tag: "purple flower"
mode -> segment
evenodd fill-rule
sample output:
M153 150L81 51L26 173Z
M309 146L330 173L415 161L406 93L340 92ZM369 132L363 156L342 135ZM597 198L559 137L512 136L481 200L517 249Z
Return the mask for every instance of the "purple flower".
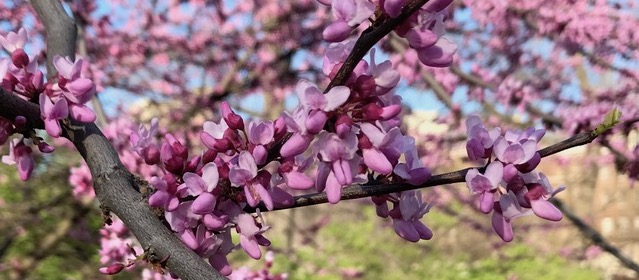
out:
M499 160L506 164L511 163L516 165L525 163L532 159L536 152L537 146L537 142L533 140L522 139L522 141L512 142L507 140L503 137L499 137L495 142L493 150L495 154Z
M193 201L187 201L182 203L173 211L169 211L165 212L165 218L171 227L171 229L181 235L187 230L195 228L198 224L201 217L201 215L194 214L191 209Z
M319 133L323 128L328 117L327 113L334 110L346 102L350 95L350 88L343 86L338 86L331 89L328 93L324 94L312 84L303 80L296 85L296 92L300 101L300 104L308 114L304 124L308 133L315 134Z
M456 44L446 38L442 37L433 45L426 47L417 49L418 59L425 65L432 67L447 67L451 65L453 61L454 55L457 50Z
M54 91L62 91L62 93L67 99L73 103L81 105L89 101L95 93L95 84L89 79L82 76L82 69L84 65L84 59L77 59L74 63L68 58L64 58L60 56L55 56L53 62L55 67L58 71L59 77L59 81L54 87Z
M10 32L5 36L0 35L0 43L9 53L13 53L16 49L22 49L26 43L28 36L27 32L24 28L20 28L18 33ZM4 76L0 76L1 79Z
M471 192L480 196L480 210L484 213L488 213L492 210L494 202L494 196L493 192L498 186L502 179L503 173L503 164L498 161L493 161L487 166L485 174L480 174L477 169L472 169L468 171L465 178L469 189Z
M393 219L393 227L396 233L401 237L412 242L416 242L421 239L428 240L432 238L433 232L419 220L430 210L430 205L423 203L422 199L421 192L417 191L405 191L400 193L398 201L393 210L391 210L390 215Z
M329 202L334 204L340 201L342 188L352 183L360 158L354 154L357 150L357 140L355 134L351 133L347 134L344 140L335 134L322 131L314 145L314 151L319 156L321 161L318 166L318 173L316 179L316 188L321 192L325 187Z
M526 183L526 191L524 195L525 201L530 205L524 205L531 207L534 214L541 218L553 221L558 221L562 219L563 215L559 209L558 209L550 202L548 200L561 191L565 190L564 186L555 189L551 186L548 179L543 173L535 172L531 172L526 174L522 174L522 177Z
M494 143L501 134L500 128L495 128L489 131L482 125L481 120L477 115L473 115L467 118L466 123L467 134L469 138L466 147L468 155L471 160L476 160L490 157Z
M270 178L265 178L265 173L258 174L257 165L252 155L246 151L242 151L238 157L238 164L230 168L229 178L233 186L244 187L244 190L248 204L252 207L255 207L262 200L268 209L273 210L273 201L267 189Z
M514 236L511 221L516 218L527 215L530 211L521 207L516 196L513 192L509 192L506 194L501 196L500 200L494 203L494 210L492 217L492 226L496 233L506 242L511 242Z
M15 138L10 143L9 151L9 155L2 156L2 162L9 165L17 165L18 173L21 180L25 181L29 179L33 170L35 166L35 162L33 158L32 152L33 152L32 148L24 143L25 139L19 139Z
M69 113L68 108L67 100L63 98L58 99L58 101L54 104L50 98L44 93L41 93L39 98L41 114L41 117L44 121L45 125L45 129L49 135L55 138L60 137L62 130L58 121L67 117Z
M347 38L352 29L373 15L376 7L375 4L365 0L346 0L342 1L337 1L332 4L331 8L332 14L338 19L326 28L323 33L324 39L330 42L338 42Z
M248 128L247 134L249 142L254 145L253 149L252 154L255 159L257 164L260 165L265 163L268 153L265 146L273 141L275 132L274 123L269 121L270 122L250 122Z
M203 126L203 130L200 135L202 141L205 146L210 149L215 150L219 152L224 152L230 148L231 144L229 140L225 138L225 134L229 127L224 119L221 119L219 124L210 121L204 122Z
M251 257L255 259L261 258L261 252L259 246L262 241L259 239L266 239L261 235L270 227L259 226L257 225L254 217L249 214L241 214L237 216L237 225L236 229L240 235L240 243L245 252Z
M372 76L374 78L375 84L377 87L376 91L376 95L380 95L386 93L396 86L400 80L400 76L399 72L392 67L392 63L387 60L379 64L376 64L375 59L375 49L370 50L370 64L365 74Z
M420 159L415 148L405 153L405 157L406 163L400 163L396 165L394 169L394 173L398 176L404 179L408 183L412 185L420 185L428 180L432 174L428 168L423 166L423 163Z
M218 169L215 163L211 162L205 165L202 169L202 176L187 171L183 176L184 184L189 194L196 197L192 205L192 211L196 214L206 214L212 212L215 207L217 198L212 192L217 186L219 178Z

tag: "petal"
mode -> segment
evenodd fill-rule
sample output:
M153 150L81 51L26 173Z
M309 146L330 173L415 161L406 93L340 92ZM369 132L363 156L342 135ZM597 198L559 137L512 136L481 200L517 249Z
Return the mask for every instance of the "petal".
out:
M492 216L492 224L493 228L498 235L506 242L508 242L512 241L513 237L513 232L511 223L507 221L506 220L501 214L495 211Z
M281 147L280 153L284 158L291 157L298 155L304 152L308 147L310 143L313 138L312 136L303 135L296 133Z
M194 173L188 172L186 172L183 176L184 181L187 188L188 188L189 192L190 195L197 196L199 195L207 189L206 183L203 181L201 177Z
M334 204L338 203L340 201L341 197L342 190L342 186L337 180L333 172L330 172L327 179L326 184L326 190L327 196L329 203Z
M261 258L261 252L258 244L256 239L254 238L255 237L249 238L243 235L240 235L240 243L245 252L251 257L257 260Z
M224 276L228 276L232 273L232 269L225 255L219 253L214 255L209 258L209 262L213 268L217 270L218 272Z
M521 163L525 156L524 151L521 145L519 144L511 144L504 150L503 154L499 155L497 155L499 159L505 163L514 163L516 164Z
M496 187L501 181L502 180L503 172L503 165L501 162L497 161L492 161L488 166L484 175L487 178L492 182L492 185Z
M253 184L253 187L256 192L264 203L268 210L273 210L273 201L271 196L267 190L266 191L265 187L260 184Z
M301 190L305 190L310 188L314 186L315 184L312 179L311 179L303 173L295 171L291 171L283 174L284 179L286 180L287 186L293 189Z
M206 214L210 213L214 210L216 203L217 198L213 195L211 193L205 192L201 194L193 201L193 203L191 206L191 210L196 214Z
M420 221L413 221L412 224L415 229L418 233L421 239L428 240L430 240L433 236L433 232L424 224Z
M190 249L194 250L197 249L199 245L197 239L196 239L194 234L193 234L192 230L188 229L186 230L185 230L180 234L180 238L184 244L185 243Z
M325 28L322 34L323 39L328 42L340 42L348 38L350 34L353 29L346 21L341 20L337 20Z
M95 90L95 85L92 80L85 78L80 78L69 83L66 87L73 94L78 97L80 103L82 104L90 100Z
M345 86L336 86L331 89L325 96L328 102L323 110L327 112L332 111L339 107L347 101L350 95L350 89Z
M59 123L57 119L47 119L44 121L45 127L45 129L48 135L52 137L56 138L60 136L62 131Z
M218 169L215 163L211 162L205 165L202 169L202 177L201 177L204 182L206 186L206 191L209 192L213 191L213 189L217 186L219 178Z
M393 227L395 231L398 235L406 240L413 242L416 242L420 240L420 235L411 223L400 219L393 219Z
M563 217L562 212L553 205L553 204L546 200L542 199L536 200L530 200L531 207L533 211L538 217L552 221L560 221Z
M254 159L251 154L247 151L242 151L239 156L238 163L239 167L250 172L250 175L251 173L254 178L257 174L257 166Z
M480 211L485 214L486 214L490 213L493 209L494 205L494 194L491 192L484 192L480 194Z
M391 164L388 160L385 155L378 150L374 148L370 149L363 149L363 155L364 163L372 170L381 174L386 175L390 174L392 172L393 168Z
M95 113L88 107L83 105L71 104L69 107L71 117L76 120L85 123L90 123L95 121L96 117Z
M66 99L62 98L63 99L59 99L51 109L49 113L49 117L53 119L62 119L67 117L69 113L68 108L69 110L69 107Z
M170 194L164 191L159 190L152 194L149 198L149 205L152 207L163 207L167 204L168 200L169 202Z

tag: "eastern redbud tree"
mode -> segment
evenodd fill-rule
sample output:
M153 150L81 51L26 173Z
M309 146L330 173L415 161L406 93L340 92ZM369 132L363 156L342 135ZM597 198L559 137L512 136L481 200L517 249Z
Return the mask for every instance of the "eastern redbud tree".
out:
M98 199L104 215L100 273L115 274L135 265L150 265L155 271L144 271L147 278L217 279L233 273L226 255L238 249L255 259L262 258L269 243L269 227L260 213L369 196L380 218L389 219L397 236L412 242L433 239L433 231L420 219L432 209L418 189L453 183L465 183L480 212L491 216L494 232L507 243L515 237L512 224L518 216L533 215L548 221L560 221L564 215L550 200L565 188L555 186L535 168L549 155L597 140L619 158L619 171L635 179L639 173L639 146L629 145L627 136L639 120L636 91L639 74L627 65L637 57L636 17L625 11L636 8L633 1L612 4L605 1L527 1L523 2L430 0L260 1L161 1L153 4L142 1L114 1L101 7L91 1L34 0L29 3L0 4L3 27L0 43L6 55L0 57L0 144L8 147L2 163L14 165L21 180L47 175L34 159L38 153L55 153L55 145L73 144L87 164L71 170L70 180L76 199ZM450 126L450 135L410 135L402 124L403 108L401 93L412 88L432 91L442 109L437 121ZM139 124L124 108L107 117L100 103L101 94L120 88L135 96L153 95L157 103L180 102L168 113ZM453 139L465 139L470 168L442 174L431 174ZM236 103L239 95L259 94L280 111L290 96L296 97L296 105L279 115L268 112L252 118ZM574 74L576 69L593 73L613 72L614 85L601 87L587 86L578 94L569 86L590 80ZM571 138L542 149L539 142L548 130L562 131ZM266 271L249 277L277 278ZM424 141L440 148L425 150ZM267 267L273 258L267 253Z

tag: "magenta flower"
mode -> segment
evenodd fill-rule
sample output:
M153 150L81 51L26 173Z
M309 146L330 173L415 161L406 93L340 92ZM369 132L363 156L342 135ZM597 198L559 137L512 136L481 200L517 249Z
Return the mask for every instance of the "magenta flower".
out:
M328 118L328 113L334 110L346 102L350 95L350 88L343 86L338 86L331 89L328 93L324 94L312 84L303 80L296 85L296 92L300 101L300 103L308 114L304 124L308 133L313 134L319 133L323 128L325 123Z
M167 183L166 181L161 178L154 176L150 179L151 186L156 190L149 198L149 205L153 207L159 207L163 208L167 211L175 211L180 204L179 197L182 197L186 195L186 190L183 188L179 188L177 184L174 179ZM174 178L171 174L164 177L167 178Z
M215 163L211 162L205 165L202 169L202 176L187 171L183 176L184 184L189 194L196 197L192 205L192 211L196 214L206 214L212 212L215 207L217 198L216 196L212 194L218 183L219 178L218 169Z
M376 7L375 4L365 0L346 0L342 1L337 1L332 4L331 8L332 14L338 19L328 26L326 28L323 32L324 39L329 42L338 42L346 39L349 35L351 30L358 25L373 15Z
M257 225L254 217L249 214L241 214L237 216L237 231L240 235L240 243L245 252L251 257L255 259L261 258L261 252L259 246L263 241L259 239L266 239L261 235L270 227L259 226Z
M95 93L96 88L94 82L82 75L82 69L85 65L84 60L78 58L75 62L71 62L68 58L57 56L54 59L54 65L58 72L58 82L53 87L54 92L62 94L69 102L69 113L73 119L83 122L92 122L96 120L96 115L91 109L83 104L87 102L92 98Z
M200 137L203 143L207 148L220 152L224 152L230 148L231 144L229 140L224 137L226 132L229 128L229 127L224 119L221 119L219 124L210 121L204 122L203 126L203 130L200 135Z
M507 140L503 137L499 137L495 142L493 149L495 154L499 160L506 164L511 163L516 165L525 163L532 159L536 152L537 146L537 142L533 140L521 140L524 142L511 142Z
M67 100L65 98L61 98L54 104L50 98L44 93L41 93L39 98L41 114L41 117L44 121L45 125L45 129L49 135L55 138L60 137L62 130L58 121L67 117L69 113L68 108Z
M9 53L13 53L15 51L19 49L23 49L23 48L27 41L28 37L27 31L23 28L20 28L18 33L10 32L5 36L0 35L0 43Z
M231 167L229 174L229 178L233 186L244 187L246 198L248 203L251 207L255 207L262 200L268 209L273 210L273 201L267 189L269 183L270 177L266 181L263 175L258 176L258 171L256 162L252 155L246 151L242 151L238 157L238 164Z
M550 199L558 193L566 189L563 186L555 189L551 186L549 181L543 173L535 172L532 172L521 175L525 182L527 191L524 195L525 201L530 205L521 205L523 206L532 208L533 213L541 218L553 221L558 221L562 219L563 215L560 210L555 207L552 203L548 201Z
M418 156L417 152L414 148L405 153L405 157L406 163L400 163L395 166L394 170L394 174L404 179L408 183L412 185L420 185L428 180L432 174L428 168L423 166L423 163Z
M308 133L305 124L308 113L304 109L302 106L298 106L290 116L288 112L286 112L282 115L290 131L294 132L282 147L280 151L280 155L285 158L289 158L303 153L308 147L313 139L313 135Z
M447 67L451 65L453 61L454 55L457 50L456 44L446 38L442 37L433 45L426 47L417 49L418 59L425 65L432 67Z
M499 201L494 203L494 209L492 217L492 226L496 233L506 242L511 242L514 236L511 221L516 218L527 215L530 211L521 207L515 194L511 191L501 196Z
M257 164L260 165L265 163L267 158L268 152L265 146L273 141L275 132L274 123L269 121L270 122L250 122L248 128L247 134L249 142L254 145L253 149L252 154L255 159Z
M467 118L466 123L466 128L469 139L466 145L468 155L471 160L475 160L487 158L491 155L494 143L500 135L502 131L498 128L495 128L489 131L482 125L481 120L478 115L472 115Z
M319 156L321 161L318 167L318 173L316 179L316 188L321 192L325 187L329 202L334 204L340 201L343 186L349 185L353 182L360 159L355 153L357 150L357 141L356 136L352 133L347 134L344 140L335 134L326 132L322 132L314 145L314 151Z
M18 173L21 180L25 181L29 179L35 166L35 162L33 158L32 152L33 152L32 148L24 143L25 139L19 139L15 138L10 143L9 151L9 155L2 156L2 162L9 165L17 165Z
M365 74L372 76L374 78L375 84L378 87L376 91L376 95L385 94L393 88L399 83L400 79L400 75L398 71L394 69L391 62L387 60L379 64L376 64L375 59L375 49L373 48L370 52L370 64Z
M13 133L14 131L13 123L1 117L0 118L0 145L4 145L8 139Z
M399 196L398 201L393 210L390 211L390 215L393 219L393 227L396 233L401 237L412 242L416 242L421 239L428 240L432 238L433 234L431 230L419 220L430 210L430 205L423 203L422 199L421 192L417 191L403 191Z
M494 201L494 195L493 190L497 189L498 186L502 179L503 173L503 164L498 161L493 161L487 166L485 174L480 174L477 169L472 169L468 171L465 178L469 189L471 192L480 196L480 210L484 213L490 213L493 207Z
M182 203L173 211L169 211L165 212L165 218L171 227L173 231L178 233L180 236L185 234L184 232L191 229L195 228L198 224L199 220L201 219L201 215L197 215L191 211L193 201L187 201Z

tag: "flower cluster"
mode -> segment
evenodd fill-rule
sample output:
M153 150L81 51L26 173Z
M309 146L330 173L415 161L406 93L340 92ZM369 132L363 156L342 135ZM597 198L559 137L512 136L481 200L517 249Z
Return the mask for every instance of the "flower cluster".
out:
M431 0L421 7L419 11L415 13L394 30L398 36L406 39L410 47L416 51L420 62L431 67L445 67L451 65L457 46L450 40L442 36L445 32L444 21L448 16L447 8L453 0ZM342 1L318 0L321 4L330 5L332 13L336 20L325 28L323 32L323 39L329 42L341 42L347 39L355 28L362 24L373 16L395 18L401 14L403 8L408 4L409 0L394 0L380 1L382 14L375 14L376 4L367 0L350 0Z
M466 122L469 139L467 143L468 158L475 160L496 158L488 164L483 173L476 169L469 170L466 175L466 182L469 190L479 198L479 210L487 215L492 211L492 225L497 234L506 242L513 240L512 219L533 213L541 218L553 221L560 221L564 215L548 200L565 188L554 189L544 174L534 171L542 158L537 151L537 145L546 130L530 128L524 131L507 131L502 135L499 127L489 131L482 125L479 116L470 116Z
M150 179L150 185L155 191L149 198L150 205L164 210L167 222L185 244L211 263L214 268L226 275L232 272L225 256L234 248L241 247L251 257L258 259L263 255L259 246L267 246L271 243L264 235L269 228L259 215L249 214L246 209L263 207L269 210L293 205L293 192L307 190L326 191L330 203L340 202L343 188L352 184L366 182L369 177L388 182L405 182L416 186L427 180L431 174L418 158L414 138L403 135L399 129L400 99L391 91L399 83L399 75L387 61L377 65L372 52L370 62L362 61L346 85L333 87L325 95L312 82L301 80L294 89L300 101L292 112L286 112L274 121L246 121L225 102L221 104L221 119L217 122L204 122L200 138L206 149L199 155L191 155L181 140L169 133L157 140L158 122L154 119L149 129L142 125L130 137L132 148L147 164L156 165L161 171ZM390 202L394 208L381 217L392 217L396 233L411 242L431 238L432 232L419 220L429 209L418 192L410 191L377 198L375 202L380 208ZM329 57L324 60L329 65L338 66L342 57ZM239 233L239 244L232 244L231 232Z
M54 57L54 65L59 74L54 81L44 81L44 74L38 68L37 59L31 59L23 49L28 39L28 35L25 29L20 29L18 33L10 32L5 36L0 35L0 44L10 54L10 58L0 58L0 87L26 100L39 103L41 112L47 134L52 137L60 137L62 130L59 121L69 117L82 122L91 122L95 121L95 114L83 104L88 102L95 92L95 84L83 75L82 70L87 66L82 59L72 62L68 58ZM4 144L12 134L20 134L24 136L12 140L10 146L10 155L2 157L5 164L16 164L20 178L25 181L30 177L35 165L31 145L36 145L42 153L52 153L54 148L35 135L31 129L25 127L26 120L23 116L19 116L14 120L8 120L0 117L0 145Z

